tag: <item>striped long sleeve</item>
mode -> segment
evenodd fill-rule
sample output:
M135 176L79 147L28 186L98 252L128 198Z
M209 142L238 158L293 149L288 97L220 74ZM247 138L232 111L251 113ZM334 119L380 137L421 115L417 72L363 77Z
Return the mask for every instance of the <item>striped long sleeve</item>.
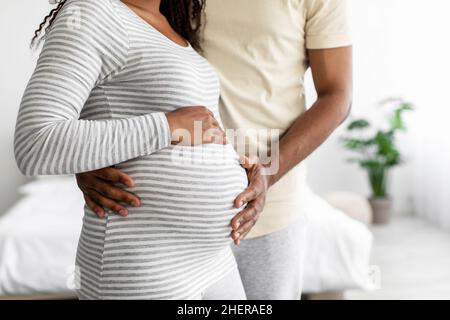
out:
M71 174L89 171L109 166L152 153L170 145L170 130L164 113L153 113L122 119L86 120L80 119L80 114L87 100L94 90L102 90L102 84L108 81L109 77L119 71L122 65L126 62L129 46L127 34L112 6L106 4L107 0L69 0L58 15L47 37L35 70L24 93L17 120L14 145L16 161L21 172L26 175Z

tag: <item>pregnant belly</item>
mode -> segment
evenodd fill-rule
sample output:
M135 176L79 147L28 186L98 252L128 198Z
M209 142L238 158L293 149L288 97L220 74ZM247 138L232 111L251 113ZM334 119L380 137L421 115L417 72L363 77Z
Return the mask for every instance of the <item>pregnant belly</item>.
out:
M136 185L128 190L141 197L142 204L141 208L130 208L130 215L127 219L115 218L123 221L134 221L139 220L140 232L169 240L180 240L222 246L230 241L230 220L240 211L233 206L234 200L248 185L246 173L239 163L239 159L232 146L207 145L193 147L175 146L144 157L138 158L121 164L117 167L131 176L135 181Z

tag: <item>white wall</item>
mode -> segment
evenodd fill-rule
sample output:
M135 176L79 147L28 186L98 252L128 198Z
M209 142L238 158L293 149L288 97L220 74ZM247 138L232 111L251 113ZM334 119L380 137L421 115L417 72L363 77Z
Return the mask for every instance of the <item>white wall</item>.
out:
M392 95L396 96L400 93L392 92L392 84L393 80L390 76L389 66L391 57L391 52L389 48L390 21L395 1L389 0L349 0L349 7L354 43L354 96L352 117L367 116L378 102L388 96ZM350 154L344 152L339 142L339 138L344 131L345 124L309 159L309 181L314 190L322 194L339 190L355 191L366 195L370 193L365 173L356 166L348 164L346 160ZM308 101L313 102L315 98L314 89L309 72L308 77ZM397 209L401 208L405 198L410 195L405 192L395 194ZM396 171L397 176L408 169L404 168ZM402 189L402 187L393 186L397 189ZM393 179L394 183L400 180Z
M27 81L31 74L34 63L33 55L28 47L32 34L50 8L47 0L16 0L12 1L2 1L0 13L0 37L1 41L0 60L0 104L1 108L0 127L0 171L1 175L0 214L17 199L17 188L24 180L18 171L14 160L12 144L14 127L19 103Z
M443 150L450 147L449 136L441 138L442 143L432 151L425 147L433 141L433 136L428 134L429 141L424 140L426 132L433 132L434 138L438 138L444 126L449 126L450 112L450 104L447 96L450 70L450 20L448 15L450 11L450 2L443 0L350 0L350 5L355 46L355 83L353 115L358 116L371 114L376 103L380 100L390 96L401 96L415 103L418 109L409 119L409 134L399 139L400 146L404 153L407 164L395 170L391 178L391 188L397 213L409 213L413 211L417 198L422 197L424 192L418 191L424 182L424 176L429 176L427 170L434 170L437 176L445 172L440 168L448 165L441 160L436 160L433 165L419 166L425 152L434 152L431 156L435 159L440 159ZM343 189L369 194L366 176L357 166L346 163L346 154L339 145L337 138L342 132L341 128L309 161L309 180L314 189L320 193ZM430 180L428 192L442 191ZM421 177L417 175L418 171L422 171ZM308 98L312 101L313 95Z
M355 46L355 84L354 115L367 115L378 101L388 96L402 96L416 103L420 109L411 125L411 134L401 139L403 149L410 164L395 170L392 180L392 187L397 212L408 212L412 210L415 178L414 172L417 153L413 147L422 136L420 130L427 130L422 119L432 118L433 114L438 114L440 119L449 119L449 111L447 97L450 53L448 49L450 22L448 15L450 3L444 0L350 0ZM2 109L0 120L0 164L2 180L2 191L0 195L0 213L16 200L16 187L23 182L14 162L12 149L13 129L20 98L32 70L35 58L29 50L28 45L32 33L49 9L47 0L16 0L3 2L0 14L0 36L2 43L0 54L0 101ZM337 140L340 130L310 159L309 180L314 189L321 194L335 190L351 190L368 194L366 178L362 171L345 161L346 156ZM309 101L313 101L312 86L309 80Z

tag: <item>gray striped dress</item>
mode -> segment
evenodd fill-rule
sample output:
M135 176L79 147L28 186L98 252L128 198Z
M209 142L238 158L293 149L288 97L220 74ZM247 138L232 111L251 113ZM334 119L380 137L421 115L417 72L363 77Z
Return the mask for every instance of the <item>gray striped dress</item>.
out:
M106 219L100 219L86 207L76 262L80 299L190 299L223 277L236 266L230 247L230 220L239 211L233 208L233 200L247 185L247 178L231 145L171 146L169 129L165 113L184 106L201 105L208 106L218 119L219 81L211 66L191 48L178 45L160 33L118 0L69 0L58 15L47 37L36 68L24 94L17 121L15 137L15 155L19 167L25 175L75 174L114 165L132 176L137 185L129 190L139 195L142 200L142 207L129 209L129 217L124 218L110 213Z

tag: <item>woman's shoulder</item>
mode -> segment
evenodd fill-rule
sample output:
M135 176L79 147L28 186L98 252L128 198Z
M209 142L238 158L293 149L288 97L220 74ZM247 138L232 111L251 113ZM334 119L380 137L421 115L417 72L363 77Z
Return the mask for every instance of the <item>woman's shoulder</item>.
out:
M63 7L62 12L69 11L73 14L77 14L77 11L84 15L80 18L85 18L94 17L101 21L103 17L104 18L110 16L118 17L116 11L115 2L120 0L67 0Z
M121 0L67 0L64 2L66 2L65 6L68 5L73 5L88 6L98 8L105 8L109 7L111 8L113 7L113 3Z
M58 29L63 31L86 36L90 35L94 38L107 40L109 38L114 39L127 37L124 26L119 15L115 3L120 0L66 0L61 10L57 15L52 27L52 29Z
M129 48L129 39L128 35L114 2L120 1L118 0L66 0L61 10L57 15L46 38L47 49L53 49L63 43L77 49L72 49L78 53L85 52L97 57L107 65L119 68L126 62Z
M118 10L117 3L121 0L66 0L61 10L57 15L56 20L61 20L73 26L77 26L80 28L86 27L93 28L101 26L114 29L117 27L123 28L123 24Z

